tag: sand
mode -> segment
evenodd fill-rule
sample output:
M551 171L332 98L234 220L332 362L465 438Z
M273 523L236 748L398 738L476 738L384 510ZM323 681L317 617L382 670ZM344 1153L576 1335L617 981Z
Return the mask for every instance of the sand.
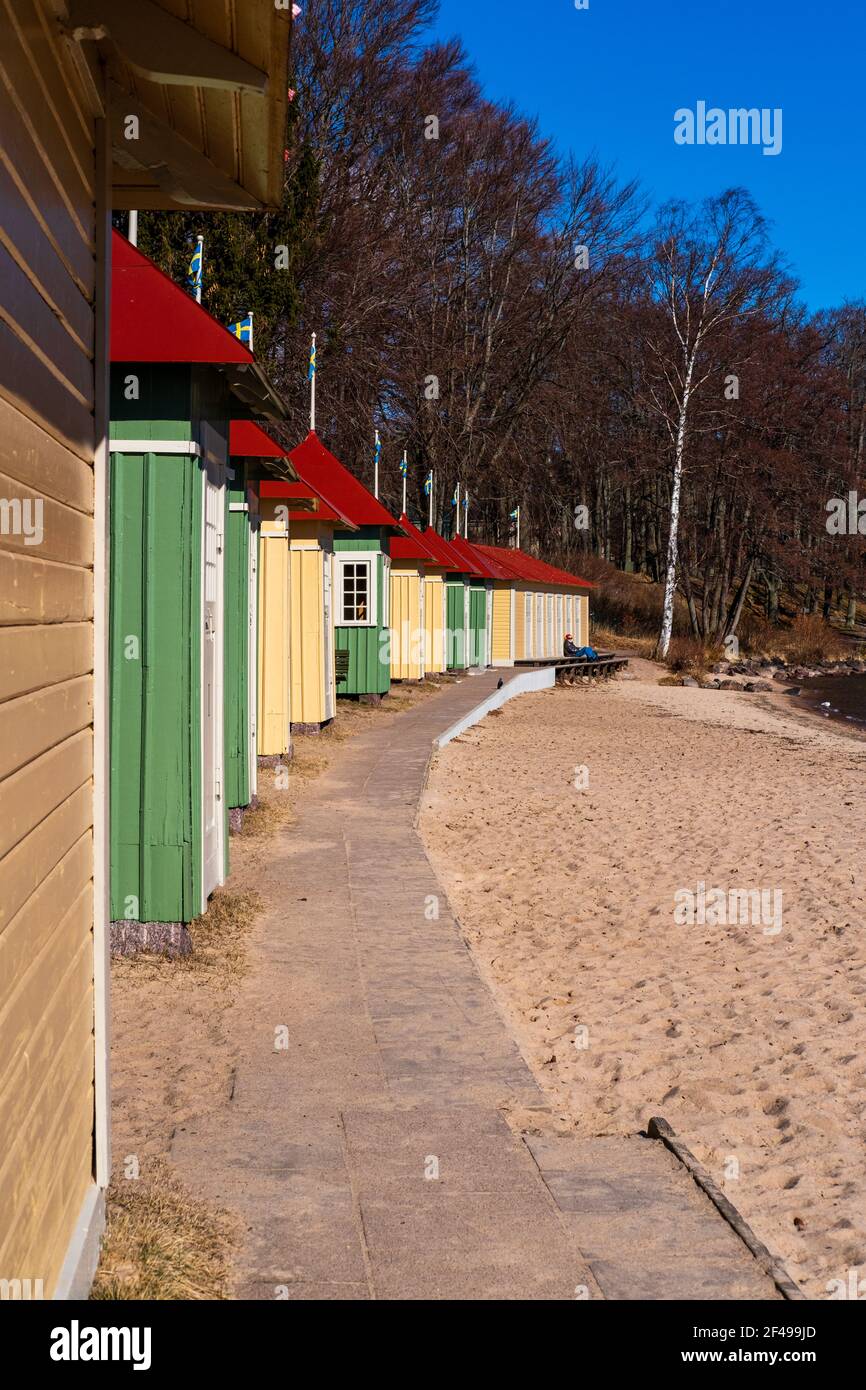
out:
M658 669L636 660L638 679L593 690L558 689L516 699L436 756L422 810L421 832L476 958L565 1126L585 1135L636 1132L656 1113L665 1116L812 1298L827 1298L851 1270L866 1266L866 943L862 883L866 813L866 739L793 710L785 698L658 686ZM714 925L675 920L675 893L709 888L764 890L766 912L755 920ZM781 891L781 930L772 912Z

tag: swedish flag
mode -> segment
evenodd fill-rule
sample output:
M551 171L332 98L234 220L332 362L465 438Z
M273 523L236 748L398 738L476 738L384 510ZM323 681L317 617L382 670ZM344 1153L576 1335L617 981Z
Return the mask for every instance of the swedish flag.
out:
M405 454L404 455L400 462L399 467L401 475L404 479L407 475L407 460Z
M433 471L430 469L424 484L424 492L426 496L430 496L432 492L433 482Z
M308 373L308 380L312 380L316 374L317 364L317 351L315 341L313 341L310 351Z
M252 348L253 334L253 329L252 314L250 313L243 319L234 323L229 325L229 331L241 341Z
M195 293L200 292L202 285L203 257L203 243L199 240L190 261L188 270L187 283L190 289Z
M509 513L509 519L517 519L519 512L519 508L515 508L512 512Z

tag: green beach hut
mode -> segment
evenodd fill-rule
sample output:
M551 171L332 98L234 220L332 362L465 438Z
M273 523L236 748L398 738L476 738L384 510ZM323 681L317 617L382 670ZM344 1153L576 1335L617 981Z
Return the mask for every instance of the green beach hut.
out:
M338 511L350 520L356 530L337 528L334 532L334 597L338 695L377 699L389 693L391 678L390 655L390 536L402 532L399 523L323 444L314 431L310 431L304 441L290 452L293 465L304 481L320 489Z
M205 909L209 895L227 876L229 815L249 803L255 789L255 573L258 561L254 475L229 468L229 422L233 415L255 413L281 419L283 406L247 348L117 232L113 239L110 411L110 831L112 947L121 951L147 948L187 949L186 924Z

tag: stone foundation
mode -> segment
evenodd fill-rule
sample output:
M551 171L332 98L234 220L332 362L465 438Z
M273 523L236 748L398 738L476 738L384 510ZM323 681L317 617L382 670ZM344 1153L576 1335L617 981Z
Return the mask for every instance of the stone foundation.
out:
M376 708L381 706L385 697L383 695L375 693L368 693L358 695L358 703L361 705Z
M110 952L112 956L132 956L144 953L163 955L175 958L192 954L192 942L188 925L180 922L155 922L147 923L124 919L111 922L109 934Z
M286 753L279 755L258 755L257 760L258 768L271 769L281 764L285 764L291 761L293 756L293 750L289 749Z

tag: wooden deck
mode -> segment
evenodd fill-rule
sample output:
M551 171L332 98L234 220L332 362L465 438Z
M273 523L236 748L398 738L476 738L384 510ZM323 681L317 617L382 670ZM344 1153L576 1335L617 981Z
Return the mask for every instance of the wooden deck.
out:
M609 679L628 666L628 658L614 653L600 653L598 659L594 661L585 659L555 658L518 660L514 663L516 667L536 668L541 667L554 667L556 672L556 681L560 684L592 683L592 681Z

